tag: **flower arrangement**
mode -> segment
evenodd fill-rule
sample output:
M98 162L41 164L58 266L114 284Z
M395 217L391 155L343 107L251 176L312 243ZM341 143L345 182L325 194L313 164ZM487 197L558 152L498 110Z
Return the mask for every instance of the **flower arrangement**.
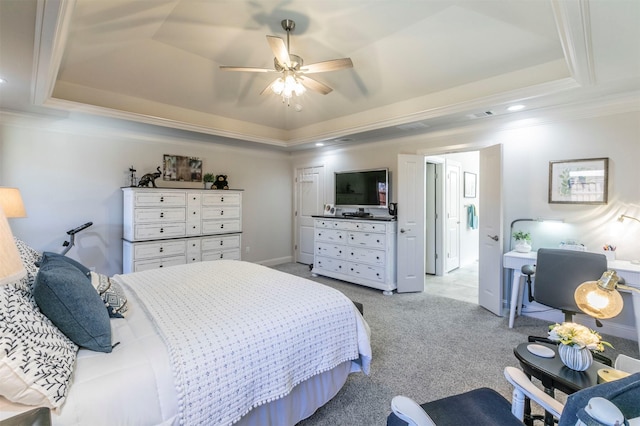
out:
M549 339L560 342L562 344L570 346L575 346L579 348L586 348L591 350L595 350L600 352L604 351L604 346L613 347L610 343L603 341L599 333L584 326L576 323L566 322L560 324L556 323L556 324L549 326Z

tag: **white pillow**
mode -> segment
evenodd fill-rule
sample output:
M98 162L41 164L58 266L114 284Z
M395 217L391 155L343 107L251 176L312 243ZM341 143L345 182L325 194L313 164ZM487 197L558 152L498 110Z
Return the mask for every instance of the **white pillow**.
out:
M40 312L28 291L22 288L20 282L0 287L0 394L11 401L28 405L42 406L56 409L64 403L70 383L78 347L72 342Z

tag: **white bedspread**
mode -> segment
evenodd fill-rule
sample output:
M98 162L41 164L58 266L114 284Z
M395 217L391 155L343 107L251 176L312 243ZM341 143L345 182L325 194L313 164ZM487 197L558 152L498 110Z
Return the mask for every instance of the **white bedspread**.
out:
M118 281L128 286L145 304L144 308L157 326L168 348L174 373L180 415L183 424L232 424L254 407L287 395L294 386L310 377L330 369L347 360L357 360L367 374L371 355L367 327L352 303L341 293L331 288L265 267L245 262L223 261L205 262L116 276ZM177 287L180 291L181 298L172 297Z

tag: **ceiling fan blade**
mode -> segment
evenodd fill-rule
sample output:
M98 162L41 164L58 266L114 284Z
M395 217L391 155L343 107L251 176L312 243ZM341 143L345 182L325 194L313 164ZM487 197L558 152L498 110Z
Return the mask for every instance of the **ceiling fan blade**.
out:
M302 84L308 88L321 94L325 95L329 93L334 89L322 83L308 77L304 76L299 76L298 78L302 83Z
M248 67L228 66L220 66L220 70L231 71L252 72L264 73L271 72L275 72L275 70L273 69L262 68L252 67Z
M279 37L266 35L267 40L272 50L275 57L281 65L286 66L288 69L291 63L289 55L287 48L283 39Z
M352 60L349 58L342 58L340 59L336 59L302 66L300 71L306 73L315 73L333 71L354 67L353 66Z

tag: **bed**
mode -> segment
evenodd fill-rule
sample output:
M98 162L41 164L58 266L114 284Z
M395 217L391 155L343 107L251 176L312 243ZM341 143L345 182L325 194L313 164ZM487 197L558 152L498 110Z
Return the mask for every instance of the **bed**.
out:
M3 332L3 357L0 361L0 418L38 406L50 406L53 425L113 425L126 424L166 425L183 424L292 425L309 416L338 393L351 372L368 372L371 356L368 326L353 303L338 291L314 282L248 262L226 260L198 263L100 278L117 290L116 300L106 304L113 317L108 319L111 348L92 350L79 347L71 363L67 382L44 385L29 383L30 375L15 367L7 374L12 361L6 354L6 339ZM28 282L45 273L29 265L35 255L20 247L29 276L13 289L4 289L0 298L0 312L7 312L15 302L15 292L26 301L38 294ZM15 396L6 388L11 379L32 388ZM7 329L8 316L0 313L0 326ZM47 318L38 318L38 331L47 326ZM8 399L22 401L31 399L30 405L16 404ZM114 308L127 307L123 319ZM72 343L65 351L75 352Z

